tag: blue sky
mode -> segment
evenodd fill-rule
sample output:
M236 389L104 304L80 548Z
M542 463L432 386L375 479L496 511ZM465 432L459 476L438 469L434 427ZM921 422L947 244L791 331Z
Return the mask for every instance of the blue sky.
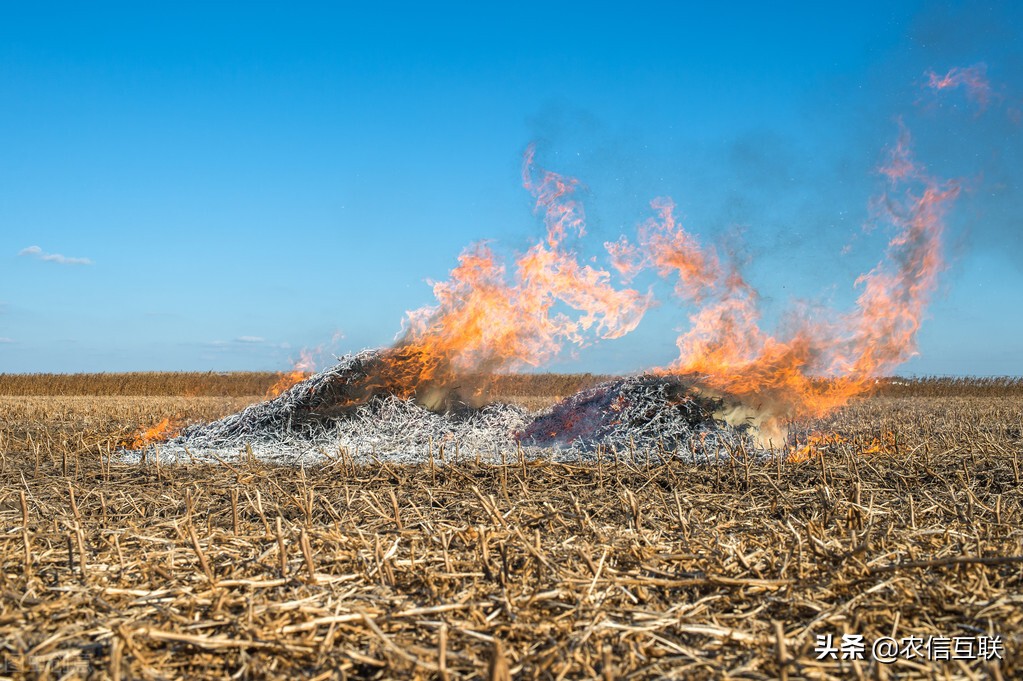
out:
M861 230L880 180L874 170L902 120L914 137L917 158L939 176L962 178L969 188L948 218L951 264L919 337L920 355L903 366L903 374L1019 374L1023 369L1023 317L1017 313L1023 285L1023 202L1020 198L1023 90L1023 11L1017 3L862 3L634 4L607 10L581 3L515 3L503 8L448 4L97 3L6 5L0 16L0 372L281 369L305 346L341 353L391 342L405 311L431 302L430 280L443 279L464 246L484 238L511 255L543 234L519 175L522 153L533 142L540 165L580 179L590 226L586 254L649 217L649 200L671 195L688 229L707 243L729 244L747 255L749 279L760 288L768 320L799 298L847 309L855 298L854 278L879 261L886 235ZM631 371L670 362L689 311L658 288L659 307L628 337L567 353L550 368L571 371ZM982 108L961 89L936 95L924 89L925 73L984 63L996 97Z

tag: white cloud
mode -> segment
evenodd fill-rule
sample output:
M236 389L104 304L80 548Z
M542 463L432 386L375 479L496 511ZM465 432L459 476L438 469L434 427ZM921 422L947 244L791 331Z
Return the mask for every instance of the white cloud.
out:
M264 338L256 336L241 336L235 340L240 343L257 344L266 342Z
M8 344L16 342L12 339L7 337L0 337L0 344Z
M33 245L21 250L18 254L20 256L28 256L35 257L46 262L51 262L64 265L90 265L94 263L90 258L70 257L54 253L46 253L38 245Z

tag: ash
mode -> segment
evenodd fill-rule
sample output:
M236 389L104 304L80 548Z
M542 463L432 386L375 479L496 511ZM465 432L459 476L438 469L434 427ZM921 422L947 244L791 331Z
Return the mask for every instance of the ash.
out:
M579 393L546 410L534 414L519 406L497 403L478 408L451 402L444 413L433 412L410 399L399 398L372 380L385 355L379 351L368 350L342 358L338 365L295 385L282 394L213 423L190 426L177 437L141 452L124 452L125 460L156 456L165 461L232 460L251 454L263 460L295 465L337 458L342 452L357 462L380 460L403 463L420 463L432 456L438 462L474 457L492 461L520 450L526 457L569 461L594 458L603 452L645 457L678 456L686 458L709 459L741 447L753 450L752 438L741 428L730 427L713 418L714 401L700 396L688 384L676 378L639 377L616 380Z
M714 414L723 406L721 400L702 395L691 381L672 376L641 376L616 380L579 392L537 416L519 435L520 442L542 447L568 449L581 453L605 450L652 453L659 457L669 455L690 458L716 458L719 454L739 450L754 451L756 447L747 427L734 428L715 418Z

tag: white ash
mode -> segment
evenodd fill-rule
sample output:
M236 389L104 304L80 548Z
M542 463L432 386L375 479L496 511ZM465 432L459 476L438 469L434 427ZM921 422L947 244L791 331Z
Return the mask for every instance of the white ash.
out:
M638 376L611 381L577 393L535 417L519 437L522 444L567 449L582 453L605 449L692 458L714 458L727 452L756 450L748 427L731 427L713 416L721 404L719 400L701 395L690 382L674 376Z
M298 383L278 397L256 404L213 423L193 425L174 438L139 452L124 452L126 461L159 456L162 461L232 461L252 454L261 460L290 464L311 464L338 457L342 452L357 462L387 461L409 463L476 457L490 461L516 455L520 450L529 458L546 457L565 461L590 459L601 453L649 458L670 455L699 460L712 459L742 447L752 450L752 439L743 428L736 429L712 418L712 406L677 378L639 377L616 380L581 392L544 411L534 414L517 405L491 404L478 409L462 406L441 414L372 387L373 370L383 355L378 351L365 351L342 358L338 365Z

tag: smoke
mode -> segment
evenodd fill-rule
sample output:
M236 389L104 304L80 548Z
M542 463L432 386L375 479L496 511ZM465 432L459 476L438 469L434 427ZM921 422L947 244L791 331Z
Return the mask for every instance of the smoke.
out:
M958 175L967 179L961 203L958 239L965 254L971 250L1007 260L1023 271L1023 88L1023 49L1018 28L1023 22L1023 4L1010 2L975 3L957 2L935 7L920 15L909 32L913 64L920 66L919 93L913 125L920 157L934 158L934 167L944 172L955 166Z
M785 119L750 102L752 115L730 119L731 129L716 129L680 113L670 130L632 128L601 119L600 112L555 102L529 122L533 138L546 140L545 157L562 171L585 179L594 196L589 203L592 230L604 240L614 240L652 196L673 196L680 214L708 242L728 245L752 263L746 275L758 284L767 317L778 316L792 293L826 280L840 283L837 288L820 289L819 303L848 304L853 300L840 281L857 276L884 243L879 232L858 233L865 222L862 199L871 192L878 152L897 118L913 131L915 152L935 176L960 178L963 189L946 235L951 260L945 281L954 282L962 273L962 260L976 254L1011 263L1023 272L1023 48L1018 27L1023 25L1023 3L1011 3L929 2L870 46L862 68L827 69L792 91L792 113ZM774 272L784 266L789 280L783 287ZM703 92L691 93L698 109Z
M970 100L976 103L981 110L985 109L991 101L992 95L992 89L986 74L986 65L982 63L968 67L952 67L943 76L931 71L926 72L926 86L937 93L944 90L963 88Z

